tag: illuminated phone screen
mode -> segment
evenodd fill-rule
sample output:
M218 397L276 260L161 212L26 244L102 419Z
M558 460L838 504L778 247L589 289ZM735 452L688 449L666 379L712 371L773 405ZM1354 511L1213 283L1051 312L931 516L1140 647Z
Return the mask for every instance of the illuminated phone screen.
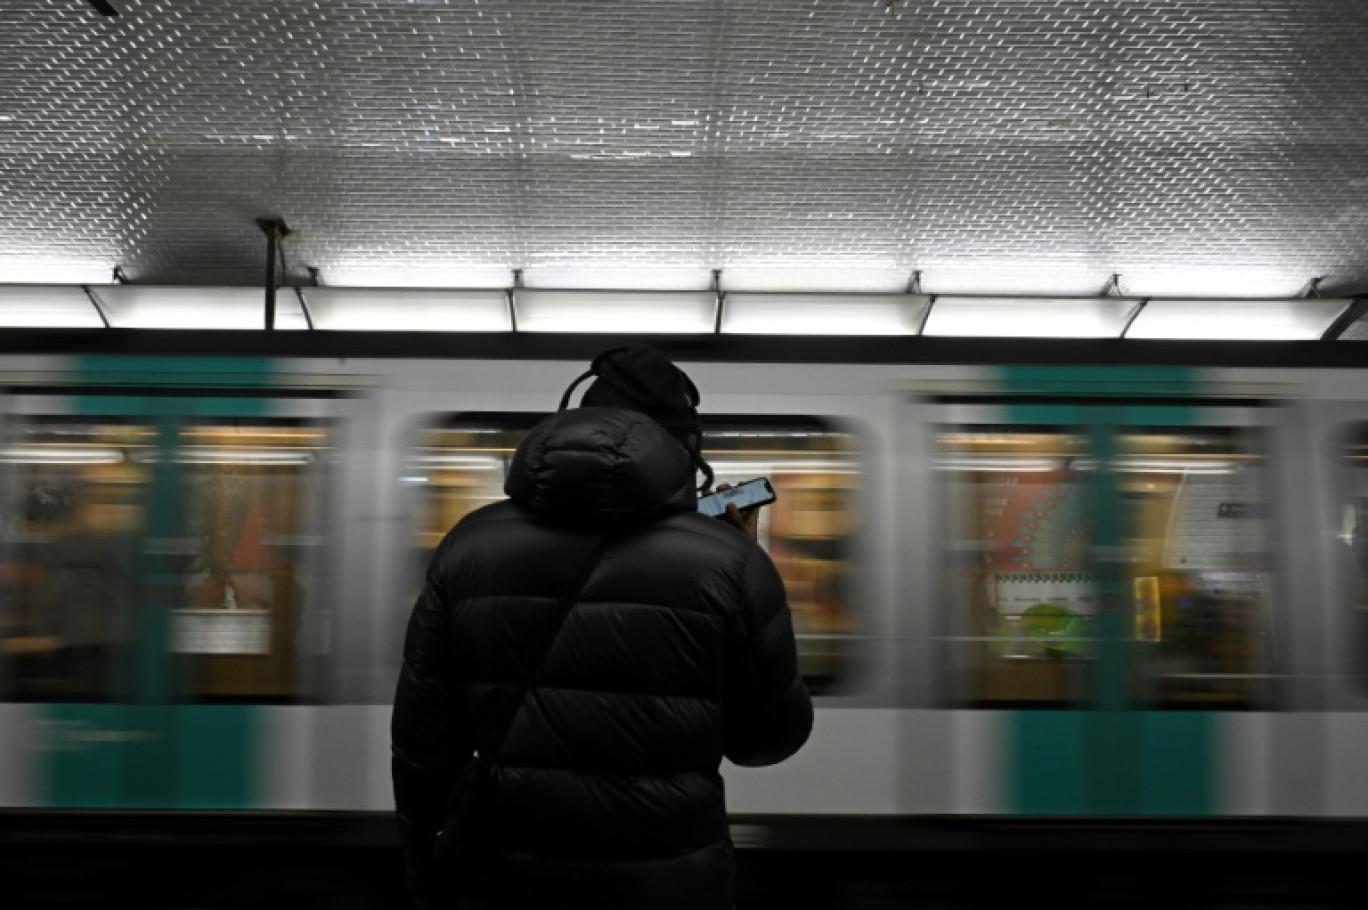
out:
M709 516L716 517L724 513L728 504L734 503L741 510L770 503L775 500L775 493L767 478L757 478L738 485L700 498L698 502L699 511Z

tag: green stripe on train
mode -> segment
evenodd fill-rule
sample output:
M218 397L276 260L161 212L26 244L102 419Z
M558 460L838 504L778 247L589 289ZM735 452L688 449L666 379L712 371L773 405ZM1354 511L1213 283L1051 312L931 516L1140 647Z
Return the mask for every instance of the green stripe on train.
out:
M47 705L43 752L49 759L42 774L47 805L74 808L241 808L255 804L260 714L253 705L178 704L171 668L169 612L179 604L168 602L167 580L177 578L177 564L169 553L146 552L140 570L143 589L138 640L118 655L129 701L124 703ZM273 384L273 361L261 358L216 358L95 356L74 360L71 373L76 386L113 394L77 394L73 410L85 416L116 416L145 421L157 428L159 452L148 489L146 539L171 540L181 535L180 468L170 455L184 424L207 417L258 417L266 415L272 401L263 395Z
M274 381L274 362L270 358L248 357L106 356L77 357L74 366L78 381L100 386L129 386L147 388L167 388L192 391L220 388L266 388Z
M47 704L44 735L34 745L49 757L41 777L45 804L61 808L185 808L218 809L240 808L253 804L260 715L252 705L108 704Z
M1204 816L1220 810L1216 802L1218 758L1216 717L1207 711L1010 711L1008 737L1012 744L1008 786L1008 810L1023 815L1063 816Z
M1094 671L1094 701L1075 710L1012 712L1009 735L1009 808L1017 813L1037 815L1204 815L1215 811L1214 719L1207 713L1138 710L1127 690L1131 672L1124 567L1114 559L1103 559L1088 569L1097 578L1101 613ZM1087 437L1097 468L1091 475L1092 544L1098 554L1120 554L1127 538L1118 486L1111 465L1116 456L1117 436L1132 426L1174 427L1192 424L1194 409L1182 404L1159 403L1156 399L1188 399L1200 393L1197 373L1181 368L1044 367L1004 367L998 380L1009 397L1008 420L1015 423L1057 425Z
M79 413L94 416L120 416L136 414L153 414L210 417L250 417L266 415L270 399L253 395L216 396L211 392L229 389L237 391L268 390L275 379L274 361L268 358L244 357L141 357L92 356L79 358L74 362L74 379L82 386L105 390L130 389L158 390L158 395L106 394L82 396L78 402ZM187 392L183 397L164 393L181 390Z
M999 368L1001 389L1011 394L1050 397L1058 396L1119 399L1190 398L1198 395L1198 372L1182 367L1118 366L1008 366Z
M1008 405L1009 419L1025 423L1048 424L1071 424L1080 418L1079 408L1090 407L1090 399L1126 399L1126 404L1108 406L1119 425L1181 426L1191 422L1191 411L1184 407L1147 404L1148 399L1186 399L1200 394L1198 374L1192 369L1173 367L1008 366L1000 368L998 380L1001 390L1014 397L1021 396L1024 400ZM1061 397L1075 400L1064 404L1028 400Z

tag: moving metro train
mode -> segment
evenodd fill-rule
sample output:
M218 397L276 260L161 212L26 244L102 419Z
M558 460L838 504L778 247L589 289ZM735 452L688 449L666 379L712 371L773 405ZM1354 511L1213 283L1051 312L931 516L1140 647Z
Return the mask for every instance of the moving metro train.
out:
M759 530L785 581L818 714L810 743L791 760L769 769L723 768L738 846L750 848L913 847L1022 820L1068 822L1087 839L1106 821L1164 822L1159 838L1246 819L1318 831L1368 816L1368 387L1353 343L976 342L939 340L658 339L700 386L708 456L721 482L769 476L778 494ZM33 825L95 810L110 829L142 819L363 819L390 833L389 714L405 623L428 551L461 514L502 495L502 470L523 432L551 409L590 357L619 337L284 339L261 333L108 332L15 333L0 365L0 817Z

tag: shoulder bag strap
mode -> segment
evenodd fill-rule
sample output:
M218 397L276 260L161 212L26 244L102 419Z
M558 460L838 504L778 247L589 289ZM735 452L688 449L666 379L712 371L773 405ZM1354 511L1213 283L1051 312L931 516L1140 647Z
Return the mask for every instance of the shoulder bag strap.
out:
M501 717L497 735L487 756L492 759L498 754L515 718L516 714L550 650L594 569L601 559L611 540L610 535L604 534L595 544L569 591L562 598L559 605L559 616L539 655L520 681L518 690L510 705Z

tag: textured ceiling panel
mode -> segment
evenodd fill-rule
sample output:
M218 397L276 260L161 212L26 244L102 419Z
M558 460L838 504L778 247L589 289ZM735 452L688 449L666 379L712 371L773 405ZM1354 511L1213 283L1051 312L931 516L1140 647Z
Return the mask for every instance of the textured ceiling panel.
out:
M916 271L927 293L1097 293L1114 273L1131 295L1296 295L1318 277L1323 295L1368 290L1368 55L1368 4L1357 0L711 0L317 0L111 0L121 15L105 17L83 0L2 0L0 33L0 281L107 280L114 264L138 282L256 283L266 249L256 218L282 217L293 231L284 245L292 280L315 266L326 283L507 284L515 268L534 276L573 274L582 286L643 283L704 285L721 268L723 287L903 290Z

